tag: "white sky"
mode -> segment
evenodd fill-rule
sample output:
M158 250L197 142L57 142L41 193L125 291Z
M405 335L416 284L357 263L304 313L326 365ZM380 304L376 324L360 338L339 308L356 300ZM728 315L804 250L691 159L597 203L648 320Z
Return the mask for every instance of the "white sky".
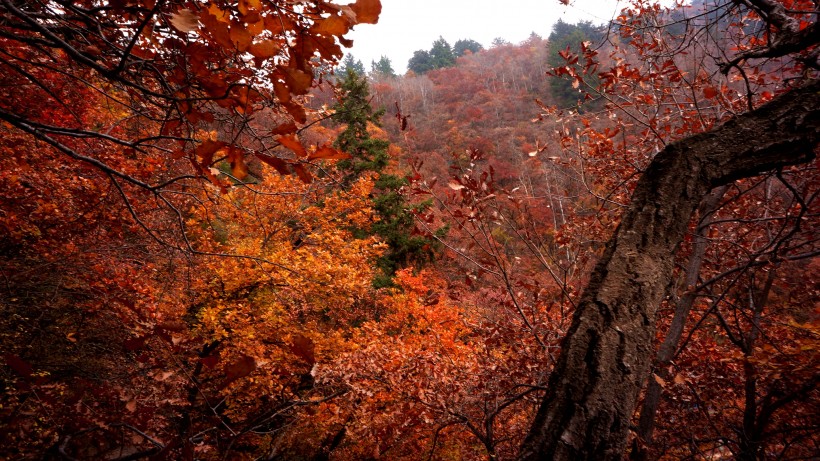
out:
M346 51L364 64L366 70L370 71L371 61L378 60L383 54L389 58L395 71L400 74L405 73L407 63L415 50L429 50L435 40L442 35L452 46L458 39L473 39L489 49L494 38L500 37L514 44L522 42L533 32L545 38L550 34L552 25L560 18L569 23L586 20L599 24L609 21L627 4L622 0L571 0L566 6L557 0L381 0L383 8L378 25L359 24L347 37L354 39L354 46Z

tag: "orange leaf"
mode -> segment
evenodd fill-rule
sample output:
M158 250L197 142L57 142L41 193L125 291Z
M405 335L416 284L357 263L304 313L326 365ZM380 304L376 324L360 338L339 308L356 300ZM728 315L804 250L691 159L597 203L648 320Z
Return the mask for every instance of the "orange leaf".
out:
M378 20L382 8L380 0L357 0L355 4L351 5L351 9L356 13L356 19L358 23L365 23L376 24Z
M280 136L277 140L281 145L289 149L295 153L300 157L306 157L308 154L304 147L299 140L296 134L290 134L286 135Z
M320 159L333 160L342 160L351 158L351 155L349 154L333 148L327 145L324 145L308 156L308 160Z
M205 167L209 166L212 162L214 153L225 146L226 146L226 142L206 140L198 146L195 151L196 156L200 158L200 165Z
M293 117L296 122L302 124L306 123L307 119L307 115L305 109L302 105L292 101L284 102L283 100L283 105L287 110L289 114Z
M653 374L653 377L656 382L663 388L667 387L666 386L666 381L656 374Z
M252 41L252 37L244 26L245 25L232 24L230 30L230 35L231 41L236 47L239 51L243 52L248 50Z
M199 16L191 10L186 8L179 11L171 15L170 21L173 27L182 32L187 33L196 30L199 26Z
M215 4L211 4L208 9L209 13L214 16L217 21L226 21L230 18L230 13L220 8Z
M276 55L279 50L279 48L276 43L272 40L264 40L257 43L253 43L249 48L250 53L256 57L262 59L267 59L272 57Z
M284 69L285 73L284 77L285 81L289 88L291 93L299 95L307 93L311 86L313 81L313 75L298 69L289 67Z
M248 168L244 160L244 155L239 149L235 148L231 148L229 151L228 158L231 166L232 174L236 179L242 180L248 176Z
M312 28L313 33L325 35L343 35L349 31L350 24L346 18L336 15L332 15L326 19L318 21Z

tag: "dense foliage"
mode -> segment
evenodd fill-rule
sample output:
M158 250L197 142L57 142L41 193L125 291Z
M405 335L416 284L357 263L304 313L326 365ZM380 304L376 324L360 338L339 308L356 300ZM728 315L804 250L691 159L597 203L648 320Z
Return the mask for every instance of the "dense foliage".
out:
M378 21L380 1L361 0L346 6L326 1L1 1L0 6L0 385L0 459L39 459L496 460L560 453L537 442L552 393L565 384L580 386L578 393L619 383L585 381L590 374L558 374L579 331L597 340L580 362L610 368L641 383L625 421L589 424L600 435L623 425L629 433L599 447L615 459L811 459L820 450L820 377L817 368L820 335L817 144L818 26L816 5L808 0L704 0L669 8L635 1L607 26L558 22L548 40L534 34L520 44L498 41L488 50L471 40L436 41L430 51L417 51L406 76L396 76L387 56L374 63L370 75L352 55L339 63L353 25ZM732 149L771 138L778 153L771 169L745 167L696 202L694 219L677 223L683 240L662 255L629 254L624 285L660 295L649 316L608 329L623 345L643 334L650 345L636 351L605 351L604 335L578 327L578 318L616 316L602 300L591 314L581 308L597 263L619 250L605 245L632 215L640 179L655 171L657 158L695 139ZM790 125L718 140L717 135L797 94L804 95L786 109ZM669 282L653 287L647 269L660 261L670 268ZM567 446L582 432L558 434ZM674 176L685 179L694 169L676 168ZM639 354L648 371L635 373ZM607 409L631 400L622 394ZM682 148L684 161L700 153ZM726 167L715 163L702 176Z

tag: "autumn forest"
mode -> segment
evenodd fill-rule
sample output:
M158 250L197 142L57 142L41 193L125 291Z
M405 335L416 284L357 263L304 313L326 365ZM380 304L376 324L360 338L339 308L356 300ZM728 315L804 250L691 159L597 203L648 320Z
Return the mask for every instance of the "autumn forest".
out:
M607 24L556 22L546 38L534 33L522 43L436 40L405 63L359 61L349 33L356 26L377 23L386 6L375 0L0 0L0 460L719 460L810 460L820 453L820 167L820 8L811 0L696 0L663 3L632 0Z

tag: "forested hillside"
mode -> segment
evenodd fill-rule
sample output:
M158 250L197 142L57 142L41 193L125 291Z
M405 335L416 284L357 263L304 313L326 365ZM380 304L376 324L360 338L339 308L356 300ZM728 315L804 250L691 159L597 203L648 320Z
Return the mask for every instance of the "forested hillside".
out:
M702 0L670 8L633 1L609 24L557 22L547 38L534 33L522 43L438 40L414 54L403 76L387 56L367 67L342 51L352 27L376 23L383 11L379 0L357 0L347 6L327 1L0 1L0 322L0 459L496 460L811 459L820 451L820 260L818 182L820 34L815 3L801 0Z

